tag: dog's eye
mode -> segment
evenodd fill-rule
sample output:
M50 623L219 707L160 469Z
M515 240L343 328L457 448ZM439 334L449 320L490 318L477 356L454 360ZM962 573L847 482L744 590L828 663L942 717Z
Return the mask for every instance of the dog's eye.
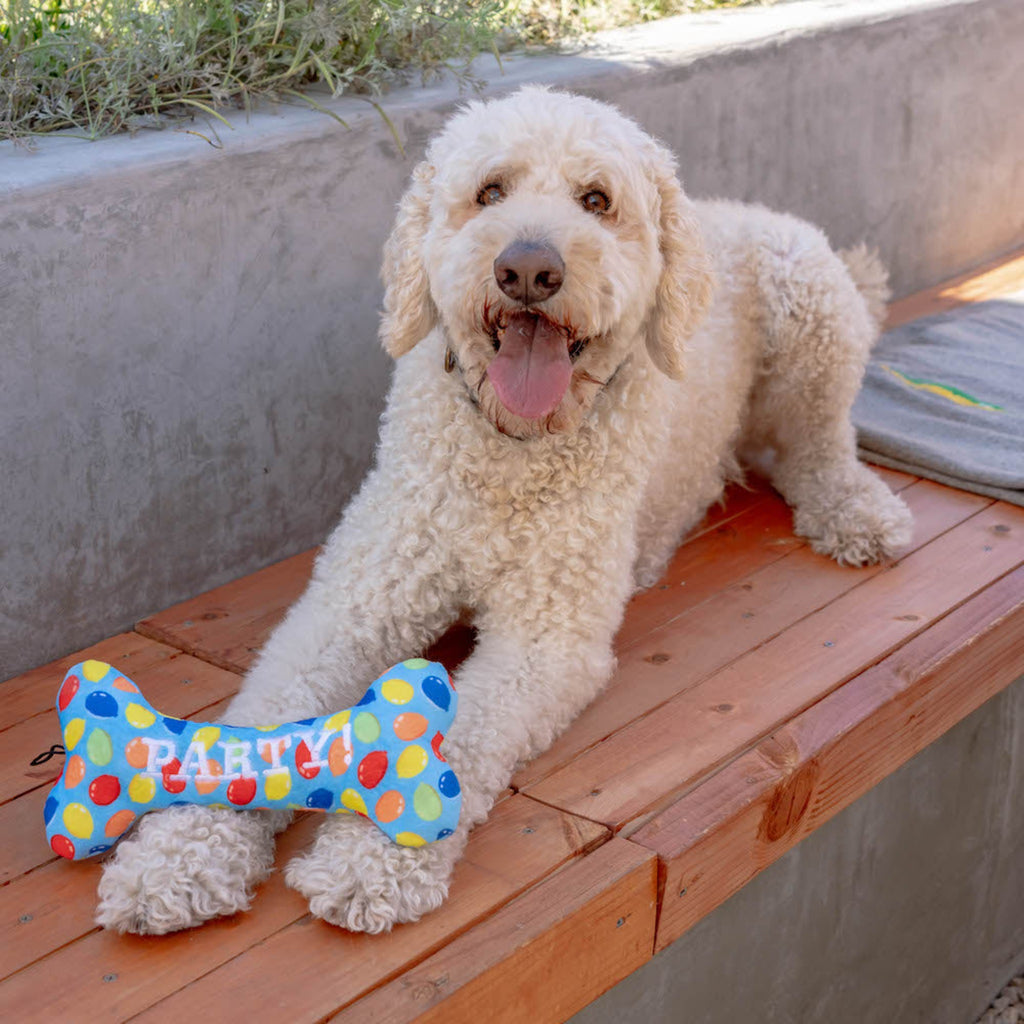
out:
M507 195L504 188L499 182L491 182L481 188L477 195L476 201L481 206L494 205L500 202Z
M584 209L588 212L598 214L606 213L610 209L611 203L610 199L604 192L597 190L592 190L582 196L580 201Z

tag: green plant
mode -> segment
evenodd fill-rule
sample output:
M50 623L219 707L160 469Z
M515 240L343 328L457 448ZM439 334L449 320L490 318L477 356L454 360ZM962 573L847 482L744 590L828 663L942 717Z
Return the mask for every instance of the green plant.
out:
M246 106L256 97L282 98L318 82L332 93L376 91L387 81L416 70L427 75L447 69L463 75L472 57L489 45L499 27L500 0L444 0L427 5L396 0L48 0L44 3L11 0L0 6L0 138L71 127L89 137L165 122L168 117L198 108L211 115L226 105Z
M734 3L738 0L434 0L428 4L419 0L8 0L0 3L0 140L68 128L88 138L144 127L161 127L198 111L227 123L221 109L249 107L256 98L303 99L317 107L316 90L372 96L391 82L419 73L424 77L448 72L471 82L470 62L478 53L524 42L550 44L563 37L683 10Z

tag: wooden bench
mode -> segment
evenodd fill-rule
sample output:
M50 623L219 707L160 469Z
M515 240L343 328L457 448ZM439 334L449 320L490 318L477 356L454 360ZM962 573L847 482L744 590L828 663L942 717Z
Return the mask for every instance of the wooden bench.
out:
M274 625L304 587L315 552L302 554L141 621L137 627L0 686L0 720L6 755L0 768L0 923L0 1016L7 1020L207 1019L385 1021L562 1021L663 949L806 836L1024 672L1024 510L900 473L880 471L915 511L913 547L894 565L850 571L814 554L791 531L791 513L770 488L734 489L682 546L662 582L633 600L617 643L620 667L611 686L548 752L520 771L485 825L474 831L445 906L422 921L382 936L350 935L313 918L276 871L246 914L162 938L122 937L96 929L92 919L99 863L57 860L43 839L42 806L60 759L32 768L31 759L60 738L52 705L64 669L87 656L108 661L133 676L153 704L172 715L214 717ZM891 323L1013 290L1024 285L1024 253L892 306ZM277 867L310 841L318 817L309 813L281 837ZM468 639L456 632L440 656L450 664L466 653Z

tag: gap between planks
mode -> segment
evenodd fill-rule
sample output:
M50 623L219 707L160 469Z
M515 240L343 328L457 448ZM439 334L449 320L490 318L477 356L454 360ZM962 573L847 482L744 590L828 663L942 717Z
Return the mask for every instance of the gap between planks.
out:
M1024 567L1017 569L954 610L928 630L788 723L648 822L629 839L658 853L662 893L657 948L662 950L777 859L1024 673Z
M560 809L600 822L617 831L627 824L632 830L764 736L939 621L946 614L1020 564L1024 541L1023 512L999 502L972 516L888 570L813 613L755 651L745 655L656 710L614 733L610 738L524 791ZM771 678L770 692L757 681ZM1003 531L1006 522L1015 522L1016 529Z
M814 554L802 543L749 575L727 580L724 589L676 616L620 653L619 668L609 687L551 747L518 772L512 783L524 792L604 742L621 729L644 718L761 648L823 608L887 570L882 565L858 570L844 569ZM903 492L916 516L914 541L901 560L993 504L992 499L962 493L928 481L917 481ZM716 635L715 643L689 649L688 636Z

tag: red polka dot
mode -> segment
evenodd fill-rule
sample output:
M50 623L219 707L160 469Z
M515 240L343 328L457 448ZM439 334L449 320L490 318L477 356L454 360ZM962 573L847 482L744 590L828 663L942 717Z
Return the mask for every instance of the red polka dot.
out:
M386 751L378 750L367 754L360 762L357 771L357 776L360 783L365 789L371 789L378 785L387 771L388 761Z
M244 805L249 803L254 799L257 789L257 783L255 777L242 777L231 781L227 789L227 797L230 802L237 805Z
M161 767L163 789L172 794L179 794L185 790L187 784L187 780L183 778L178 779L170 778L180 772L181 764L179 759L176 758Z
M58 696L58 704L59 710L63 712L68 706L78 691L80 683L78 677L71 675L65 679Z
M319 766L315 764L308 764L312 759L312 755L308 745L305 741L301 741L296 749L295 760L296 768L301 776L306 779L312 779L316 777L320 770Z
M88 793L93 803L100 806L106 806L114 802L120 794L121 789L119 780L115 776L107 774L98 777L90 783Z
M67 859L74 859L75 852L73 843L65 836L58 834L52 837L50 844L54 852L60 856Z
M431 742L431 747L436 757L442 762L446 762L446 759L441 752L440 747L445 737L438 731L434 736Z

